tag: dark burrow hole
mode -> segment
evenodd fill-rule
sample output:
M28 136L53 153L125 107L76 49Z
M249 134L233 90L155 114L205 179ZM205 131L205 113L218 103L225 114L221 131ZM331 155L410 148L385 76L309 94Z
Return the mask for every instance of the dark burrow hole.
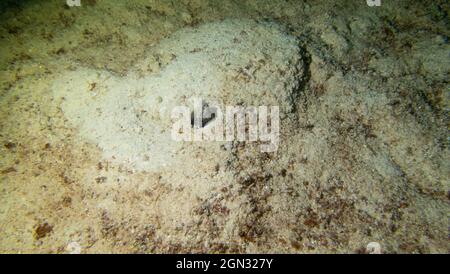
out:
M201 128L205 127L205 126L216 118L217 109L214 107L209 107L208 103L202 102L202 112L201 117L196 117L196 115L193 110L191 113L191 125L192 127ZM196 118L198 119L197 124L196 122ZM198 113L197 116L199 116ZM201 119L201 124L200 122Z

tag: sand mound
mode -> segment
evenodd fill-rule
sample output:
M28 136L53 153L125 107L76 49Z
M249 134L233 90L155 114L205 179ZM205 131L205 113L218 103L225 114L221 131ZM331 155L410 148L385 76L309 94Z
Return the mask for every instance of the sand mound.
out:
M104 158L137 170L155 170L185 161L187 157L195 151L211 157L220 152L220 143L198 144L172 141L170 133L173 122L170 113L175 106L190 106L192 98L200 98L224 105L265 106L279 106L282 118L290 112L293 105L292 100L302 74L302 63L297 40L285 34L274 24L262 24L251 21L227 20L222 22L205 24L197 28L188 28L177 32L167 39L161 41L137 67L147 66L152 60L157 59L161 66L160 72L143 75L130 71L126 77L118 77L103 71L80 69L64 74L54 84L53 89L58 98L62 98L62 109L69 121L78 128L81 137L96 143L102 149ZM195 150L203 145L203 150Z

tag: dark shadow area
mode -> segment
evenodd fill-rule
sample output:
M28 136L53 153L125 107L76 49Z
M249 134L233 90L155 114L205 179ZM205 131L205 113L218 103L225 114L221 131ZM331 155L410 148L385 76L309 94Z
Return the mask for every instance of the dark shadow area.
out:
M2 0L0 3L0 23L4 23L20 14L27 5L34 5L42 3L44 3L47 1L39 0ZM41 16L45 16L45 11L43 11ZM65 4L64 0L61 1L61 5Z

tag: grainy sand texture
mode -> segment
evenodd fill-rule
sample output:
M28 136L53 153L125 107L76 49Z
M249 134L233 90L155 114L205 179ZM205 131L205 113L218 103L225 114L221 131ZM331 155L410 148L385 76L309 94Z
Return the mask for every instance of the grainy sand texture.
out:
M0 2L0 253L368 253L368 243L377 242L383 253L447 253L449 249L449 165L448 138L450 26L448 1L381 1L380 7L369 7L365 1L185 0L132 0L127 1L81 0L81 6L68 6L64 0L36 1L7 1ZM272 152L261 151L261 141L251 142L229 141L177 142L170 137L174 121L170 110L179 105L192 106L193 97L222 106L278 106L280 122L277 149Z

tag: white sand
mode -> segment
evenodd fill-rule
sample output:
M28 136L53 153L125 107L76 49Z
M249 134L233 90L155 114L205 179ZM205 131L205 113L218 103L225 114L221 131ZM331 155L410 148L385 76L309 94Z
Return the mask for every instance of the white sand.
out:
M172 125L171 112L176 106L187 106L192 108L194 99L202 99L210 103L214 102L220 106L281 106L283 118L292 110L292 99L302 77L302 70L298 42L294 37L283 34L278 26L271 24L259 24L249 20L227 20L219 23L206 24L194 29L188 28L177 32L161 42L154 50L162 59L167 58L168 63L160 72L138 77L135 73L131 72L125 77L117 77L101 70L79 69L63 74L60 79L56 80L52 88L57 98L63 98L62 109L65 115L73 125L79 128L80 136L98 145L103 150L103 159L118 164L124 164L131 169L143 171L161 171L163 167L172 169L190 159L180 158L181 150L204 145L177 142L171 138ZM217 152L206 150L197 151L193 149L191 157L199 158L198 154L210 155ZM195 163L184 167L189 170L196 169ZM218 148L222 143L205 145ZM144 60L138 67L145 65L148 60Z
M82 7L66 8L62 0L47 0L16 4L2 13L0 25L0 98L0 252L61 253L243 252L250 253L346 253L365 252L368 243L378 243L382 253L447 253L449 249L448 232L448 197L450 166L448 149L449 53L448 1L382 1L382 7L368 7L365 1L342 0L292 1L259 0L255 1L189 0L82 1ZM228 104L280 104L282 117L279 149L275 153L261 153L257 144L184 143L173 146L166 131L170 121L164 111L183 101L181 95L200 95Z

